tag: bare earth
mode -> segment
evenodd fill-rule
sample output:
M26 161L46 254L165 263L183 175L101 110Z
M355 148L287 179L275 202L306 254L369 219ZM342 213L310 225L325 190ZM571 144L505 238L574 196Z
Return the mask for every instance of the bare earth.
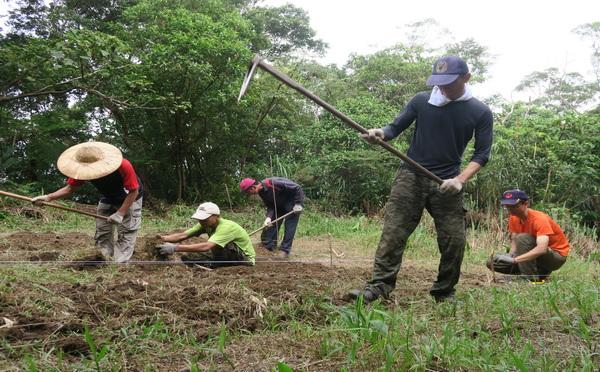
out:
M190 268L172 261L160 261L153 257L151 248L157 240L152 236L138 237L134 261L156 261L143 264L119 265L103 264L90 236L77 233L16 233L0 237L0 277L14 278L3 284L11 289L0 293L0 316L15 321L14 326L0 328L0 342L4 339L11 347L0 360L0 367L16 367L30 346L62 349L68 362L78 362L89 357L89 348L82 335L85 325L91 329L97 344L109 344L130 354L123 341L126 330L137 331L160 320L169 331L191 334L199 344L218 334L221 325L230 333L245 334L228 345L225 351L229 358L205 356L197 361L200 367L218 366L240 370L261 370L273 368L280 359L294 367L315 370L334 368L340 364L337 360L317 360L318 340L292 340L284 334L279 337L274 325L284 325L292 321L309 322L317 327L327 321L331 309L318 304L342 305L346 303L345 294L349 289L362 287L371 274L371 262L355 257L332 258L319 242L313 250L307 240L295 247L299 254L289 261L282 261L269 252L257 246L257 265L253 267L231 267L208 271ZM436 275L437 267L405 262L389 306L407 306L416 301L430 301L427 291ZM120 363L124 369L138 370L151 363L165 370L189 369L190 355L179 348L168 358L156 358L150 350L126 357ZM489 285L489 276L484 272L464 272L460 282L461 287ZM269 338L261 337L266 331L271 333ZM22 261L10 265L7 261Z

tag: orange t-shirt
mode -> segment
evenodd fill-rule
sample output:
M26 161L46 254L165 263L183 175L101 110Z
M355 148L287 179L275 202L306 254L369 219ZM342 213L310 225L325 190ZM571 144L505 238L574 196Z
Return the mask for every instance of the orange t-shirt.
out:
M549 236L549 241L548 245L550 249L556 251L562 256L566 257L569 253L570 247L569 243L561 228L559 226L552 218L543 212L530 209L528 209L527 217L522 223L518 216L511 215L509 221L508 228L511 233L525 233L536 237L544 235Z

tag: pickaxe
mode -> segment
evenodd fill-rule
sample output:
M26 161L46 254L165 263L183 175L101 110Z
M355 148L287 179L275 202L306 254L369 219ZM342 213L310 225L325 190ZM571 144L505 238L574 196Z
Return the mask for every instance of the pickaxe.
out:
M322 107L341 120L346 124L359 132L363 134L368 134L367 130L331 105L302 86L298 83L265 62L260 56L255 56L251 62L249 68L242 85L238 99L238 103L248 90L250 82L256 72L257 66L266 71L285 84L294 89ZM408 157L386 142L379 139L376 140L378 144L388 151L397 156L417 170L425 176L439 184L443 183L443 180L429 171L418 163Z

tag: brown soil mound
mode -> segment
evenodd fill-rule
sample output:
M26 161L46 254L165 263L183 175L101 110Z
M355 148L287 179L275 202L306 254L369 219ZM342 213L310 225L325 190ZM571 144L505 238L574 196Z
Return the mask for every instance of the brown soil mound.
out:
M100 254L96 254L90 256L84 257L71 261L66 267L80 270L93 268L97 268L103 265L107 264L104 257Z
M143 238L141 242L138 242L138 247L139 245L143 246L143 250L149 259L154 259L164 261L169 259L169 256L160 254L159 249L158 251L157 246L163 243L159 236L148 236Z

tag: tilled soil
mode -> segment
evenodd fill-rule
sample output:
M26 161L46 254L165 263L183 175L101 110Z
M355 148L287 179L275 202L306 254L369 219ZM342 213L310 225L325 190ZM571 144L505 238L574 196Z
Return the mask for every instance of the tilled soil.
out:
M138 238L134 260L153 260L143 265L113 265L100 262L91 237L83 234L49 234L17 233L0 238L0 261L22 261L30 264L3 264L0 268L5 274L7 290L0 291L0 315L15 322L12 326L0 327L0 338L12 345L7 358L17 358L27 345L61 349L67 357L79 360L89 354L89 347L82 336L86 327L103 330L95 334L98 343L120 343L124 329L146 327L159 321L173 333L191 334L200 343L217 334L219 327L225 326L228 332L256 333L290 321L299 321L317 326L327 322L332 307L346 303L345 294L351 288L362 287L371 274L371 265L340 263L330 266L327 259L322 263L277 260L272 253L257 246L257 263L255 267L229 267L208 271L190 268L172 261L154 261L151 245L157 240L152 236ZM422 267L408 262L403 265L396 290L389 302L394 306L408 306L415 298L427 298L427 291L436 275L436 268ZM461 286L478 286L487 283L486 275L467 273L461 277ZM179 357L155 362L162 367L182 369L187 361ZM142 369L147 359L127 362L129 369ZM18 271L25 267L32 271L32 265L42 265L29 277ZM237 353L253 346L236 343ZM248 365L236 364L236 368L247 369Z

